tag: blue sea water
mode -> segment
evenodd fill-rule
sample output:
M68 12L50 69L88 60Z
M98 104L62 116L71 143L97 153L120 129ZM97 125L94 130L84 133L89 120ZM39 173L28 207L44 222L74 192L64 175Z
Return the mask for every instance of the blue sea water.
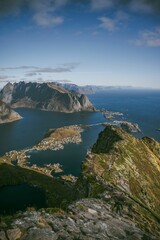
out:
M113 89L115 90L110 90L93 95L90 95L90 99L97 108L103 108L107 109L111 111L115 111L122 112L124 116L123 120L129 121L134 123L138 123L139 126L143 134L136 135L140 137L147 135L154 138L158 141L160 141L160 131L157 130L160 129L160 90L140 89Z

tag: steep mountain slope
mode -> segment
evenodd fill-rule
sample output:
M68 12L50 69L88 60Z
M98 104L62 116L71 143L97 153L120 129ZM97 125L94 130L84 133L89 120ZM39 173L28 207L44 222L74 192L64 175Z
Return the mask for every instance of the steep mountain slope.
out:
M137 139L127 133L120 128L115 126L107 126L104 131L100 133L97 141L94 145L83 164L81 177L79 179L77 187L77 191L80 197L96 197L103 199L112 206L111 208L120 213L127 214L129 217L134 218L134 222L143 229L156 234L160 231L160 190L159 186L160 180L160 144L154 140L149 138Z
M21 119L21 117L18 113L11 109L8 105L1 101L0 102L0 124L3 123L11 122Z
M89 111L93 111L94 109L93 105L91 103L87 97L88 96L82 95L84 94L73 93L58 86L52 83L45 83L41 84L37 83L30 83L20 82L18 83L13 83L15 84L8 83L2 90L0 94L0 99L9 104L14 108L20 107L33 108L50 111L68 112Z

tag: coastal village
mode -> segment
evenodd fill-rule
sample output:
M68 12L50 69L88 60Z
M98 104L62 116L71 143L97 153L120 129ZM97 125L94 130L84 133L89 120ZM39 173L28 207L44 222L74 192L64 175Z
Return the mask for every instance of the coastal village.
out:
M13 150L9 152L8 152L2 157L2 161L8 163L24 168L26 168L44 174L48 176L53 177L52 173L62 173L63 171L62 167L59 163L51 164L46 164L42 167L38 166L35 164L31 165L29 161L30 157L29 153L33 151L40 151L51 150L55 151L63 149L65 144L73 143L74 144L78 144L82 141L81 137L81 133L83 130L80 126L76 125L70 125L72 126L67 126L60 128L54 129L50 129L41 141L36 145L30 148L21 150L19 151ZM63 175L62 174L61 179L66 181L75 182L77 178L71 175Z

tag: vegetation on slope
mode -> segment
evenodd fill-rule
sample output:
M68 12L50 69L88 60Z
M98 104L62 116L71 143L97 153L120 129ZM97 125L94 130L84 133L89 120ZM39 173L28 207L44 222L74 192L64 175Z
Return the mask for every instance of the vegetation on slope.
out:
M81 177L79 179L77 185L77 192L79 196L104 198L108 202L111 204L111 208L116 208L118 202L123 202L123 208L126 213L134 218L134 222L151 232L158 232L160 229L159 222L160 224L160 190L159 186L160 178L160 159L158 153L159 144L155 141L147 139L137 139L127 133L120 128L115 126L107 126L104 131L100 133L97 141L94 145L91 152L87 157L83 164Z

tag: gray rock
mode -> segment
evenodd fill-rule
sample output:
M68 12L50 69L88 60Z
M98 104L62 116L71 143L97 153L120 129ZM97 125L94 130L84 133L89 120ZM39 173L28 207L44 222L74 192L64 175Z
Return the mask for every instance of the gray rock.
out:
M47 229L31 228L33 229L29 229L26 236L23 236L25 237L21 239L25 240L57 240L58 238L58 237L55 232L50 229L46 228Z
M6 236L4 231L0 231L0 240L7 240Z
M14 228L16 229L11 229L7 230L7 235L9 240L15 240L20 239L20 238L22 234L19 228Z
M20 217L12 223L12 226L21 230L24 234L19 240L68 240L86 240L110 240L114 239L135 240L143 240L144 232L134 225L134 222L126 216L125 217L114 216L106 203L99 199L82 199L69 206L69 213L57 214L50 214L43 212L45 211L29 212L23 213L21 219Z

